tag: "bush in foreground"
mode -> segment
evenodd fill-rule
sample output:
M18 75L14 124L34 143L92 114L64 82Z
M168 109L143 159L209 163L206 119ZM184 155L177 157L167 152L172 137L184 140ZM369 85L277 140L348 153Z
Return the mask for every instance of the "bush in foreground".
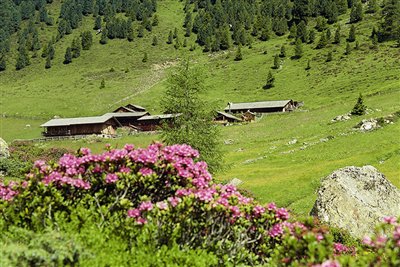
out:
M0 211L3 218L0 222L3 230L8 231L13 227L36 231L47 229L84 235L85 231L93 231L93 227L103 235L101 240L120 240L124 244L118 251L132 256L132 251L139 243L152 248L187 250L191 251L193 257L204 252L209 255L211 266L215 255L220 264L240 264L305 265L338 266L339 262L345 265L372 262L383 265L387 263L396 263L400 245L400 225L394 218L387 218L394 231L384 239L374 236L366 248L351 248L339 243L334 243L331 235L326 228L318 226L311 220L299 221L291 220L288 211L273 204L262 205L251 198L245 197L232 185L214 184L205 162L198 161L199 153L187 145L164 146L156 143L145 149L136 149L131 145L127 145L122 149L113 149L109 146L104 153L97 155L93 154L87 149L80 149L76 155L66 154L56 163L36 162L33 168L24 181L4 183L0 183ZM96 237L91 236L83 240L84 244Z

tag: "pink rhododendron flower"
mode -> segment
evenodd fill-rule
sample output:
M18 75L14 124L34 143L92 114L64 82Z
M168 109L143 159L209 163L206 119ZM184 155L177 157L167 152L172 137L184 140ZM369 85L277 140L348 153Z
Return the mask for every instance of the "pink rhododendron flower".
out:
M268 235L274 238L280 236L284 233L282 225L278 223L279 224L275 224L271 229L268 234L270 234Z
M128 210L128 217L131 217L136 218L140 216L141 214L141 213L139 209L130 209L132 210Z
M152 169L144 167L145 168L142 168L138 171L144 176L149 176L153 174L154 173Z
M125 150L130 151L134 149L134 145L132 144L126 144L124 147Z
M276 213L276 216L281 219L284 220L285 220L289 219L289 215L288 211L284 208L279 208Z
M391 216L387 216L383 218L383 221L388 224L395 225L397 221L397 219L395 217Z
M257 216L261 215L262 214L265 212L265 208L260 205L256 205L253 209L253 213Z
M170 203L172 207L175 207L176 206L182 201L181 198L177 197L169 197L168 200Z
M372 246L373 246L373 242L371 238L372 237L366 236L363 238L363 242L365 245Z
M157 202L156 205L160 210L164 210L168 209L168 204L163 201L159 202Z
M80 151L82 154L83 155L90 155L91 154L91 150L88 148L81 148Z
M267 205L267 209L270 211L276 211L277 209L277 207L275 203L273 202L272 202Z
M117 175L113 173L110 173L106 175L106 183L114 183L118 180L118 176Z
M152 205L151 201L145 201L141 203L139 207L139 210L142 211L149 211L153 209L153 203Z
M146 223L149 222L145 219L141 217L139 217L138 219L137 217L136 223L140 225L148 224Z
M339 267L341 266L340 263L335 260L334 261L332 260L328 260L326 261L321 264L313 265L313 267Z

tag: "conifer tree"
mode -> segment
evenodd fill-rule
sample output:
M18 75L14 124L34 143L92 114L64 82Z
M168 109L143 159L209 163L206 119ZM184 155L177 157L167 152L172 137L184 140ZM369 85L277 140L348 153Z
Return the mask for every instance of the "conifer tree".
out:
M352 47L351 49L350 43L348 43L346 44L345 55L350 55L351 53Z
M187 47L187 39L185 38L183 43L183 47Z
M102 20L101 16L97 16L95 20L95 24L93 29L96 30L98 30L102 28Z
M0 56L0 72L3 71L7 70L6 69L6 65L7 67L6 62L6 58L5 54L1 53Z
M274 85L275 78L274 77L271 71L269 71L267 77L266 83L263 88L265 89L269 89L273 87Z
M101 37L99 42L101 42L99 43L103 45L107 44L108 40L108 31L106 28L102 30L102 32Z
M308 59L306 68L304 69L306 70L310 70L311 68L311 63L310 59Z
M69 47L67 47L66 52L64 58L64 62L62 63L67 64L68 64L72 62L72 55L71 48Z
M340 44L341 41L340 26L338 26L335 32L334 41L333 43L338 44Z
M98 88L103 89L104 89L106 85L105 84L105 79L104 78L101 80L100 87Z
M332 34L329 28L328 28L325 33L326 35L326 39L328 43L331 41L331 36Z
M318 32L320 32L324 31L327 27L327 22L325 18L321 16L318 16L316 20L316 24L315 28L316 28Z
M173 39L174 39L178 37L178 29L176 27L174 28Z
M137 37L142 38L144 37L144 28L143 24L141 24L138 29L138 32Z
M72 58L78 58L80 55L82 46L81 48L81 42L79 38L74 38L72 42L71 47Z
M381 23L380 23L378 39L380 42L386 40L398 40L400 37L400 2L397 0L385 0L383 5L382 12Z
M327 62L329 62L333 60L333 58L332 51L329 51L327 55L326 63Z
M367 8L366 13L376 13L378 10L378 5L377 0L369 0L368 3L368 4Z
M127 27L127 39L130 43L131 42L134 40L134 31L132 22L129 21L127 24L128 24Z
M173 40L173 34L171 30L170 30L167 41L167 44L172 44Z
M145 52L143 57L142 62L144 63L148 61L148 56L147 52Z
M309 38L308 43L310 44L314 43L316 37L316 33L314 29L311 29L309 33Z
M30 64L28 53L26 47L24 46L19 48L19 52L16 64L16 70L20 70L24 68Z
M179 49L181 46L181 44L179 36L178 35L175 39L174 47L175 49Z
M152 25L153 26L157 26L159 24L159 20L157 14L155 14L153 18L151 26Z
M308 32L306 23L303 20L298 24L297 29L296 38L300 38L303 43L306 43L308 40Z
M274 57L274 63L272 68L275 69L279 69L280 65L280 61L279 56L277 53Z
M302 41L299 39L297 39L295 45L295 53L294 58L297 59L301 58L303 55Z
M363 97L361 93L360 94L358 98L356 103L351 112L352 115L360 116L365 114L366 112L366 106L364 104Z
M356 39L356 29L354 25L353 24L350 28L349 33L349 35L347 39L348 42L354 42Z
M157 36L154 36L152 42L152 46L157 46L158 42Z
M47 56L46 59L45 68L47 69L51 68L51 60L50 56Z
M206 104L200 94L205 91L204 78L202 71L197 68L191 68L188 60L176 69L168 78L168 83L166 92L162 99L162 105L164 113L175 114L181 114L177 117L169 124L164 126L161 133L163 141L167 144L187 144L198 150L201 156L200 159L205 161L208 165L211 171L214 172L222 166L221 158L222 154L219 146L220 140L219 129L213 123L213 109Z
M316 47L317 49L321 49L325 47L326 46L328 42L327 43L326 35L325 33L321 33L321 34L320 38Z
M377 35L373 35L375 36L371 38L372 46L373 49L377 49L378 47L378 39Z
M363 13L362 4L360 0L353 0L356 1L353 5L351 9L350 18L350 23L355 23L361 21L363 18Z
M239 45L236 52L235 59L233 60L237 61L241 61L243 58L241 50L241 45Z
M280 52L279 57L283 58L286 57L286 50L285 45L282 45L280 49Z
M297 34L297 27L296 23L293 23L291 27L290 26L290 30L289 33L288 38L295 38Z
M81 35L81 39L82 49L85 50L89 50L92 45L93 41L93 37L91 32L89 31L84 31Z

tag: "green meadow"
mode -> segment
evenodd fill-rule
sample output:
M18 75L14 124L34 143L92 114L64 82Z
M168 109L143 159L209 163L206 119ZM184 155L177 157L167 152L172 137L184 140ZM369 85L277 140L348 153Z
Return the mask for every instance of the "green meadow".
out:
M344 15L340 21L342 32L341 45L330 44L325 48L318 50L314 49L316 44L303 44L304 56L296 60L290 58L294 53L294 46L287 36L275 37L266 42L254 41L250 47L242 47L243 61L234 61L236 49L214 53L204 53L198 45L194 51L189 51L189 47L195 42L195 35L188 38L188 46L177 49L166 43L168 32L177 26L183 39L183 3L176 1L159 1L158 14L160 22L151 32L146 32L144 38L136 38L132 43L125 40L111 40L104 46L98 43L100 36L94 35L94 46L68 65L62 63L66 48L83 29L91 30L94 24L94 17L86 17L81 27L55 44L56 55L49 70L44 68L45 60L39 56L31 60L32 64L23 70L17 71L13 69L16 56L8 59L9 68L0 74L0 136L8 142L18 139L40 138L41 132L40 125L55 116L68 117L101 115L127 103L137 104L145 107L153 114L161 112L160 104L166 85L166 76L182 59L189 58L193 65L201 65L207 76L205 82L207 89L203 96L212 106L222 110L228 102L237 102L290 99L304 102L304 106L294 112L281 114L266 114L251 123L221 127L221 144L224 154L225 170L213 176L220 181L228 181L234 177L243 181L242 187L251 191L262 202L274 201L280 206L284 206L301 215L308 214L315 200L320 179L341 167L372 165L385 174L392 183L400 188L400 121L370 132L361 132L354 128L362 119L385 117L400 111L400 50L391 42L379 44L378 48L371 50L369 36L373 25L377 25L377 18L368 14L363 21L357 24L357 38L360 47L349 55L344 54L349 27L346 23L348 16ZM98 153L107 142L116 147L121 147L126 143L133 143L137 146L145 146L161 137L156 134L140 134L116 139L108 139L97 142L80 141L58 141L35 143L39 146L72 148L89 147ZM354 116L348 121L332 123L333 118L351 111L361 92L370 114L359 117ZM287 56L281 59L281 68L272 71L274 57L285 43ZM57 29L53 26L44 28L39 32L43 43L54 35ZM271 69L275 78L275 86L267 90L262 88ZM60 1L53 1L53 14L59 13ZM158 45L152 47L151 43L154 35L158 37ZM327 53L333 52L333 61L326 62ZM142 63L144 52L148 52L149 62ZM100 89L101 80L105 80L106 88ZM305 70L309 59L312 69ZM288 144L296 138L296 143ZM337 27L331 26L331 32Z

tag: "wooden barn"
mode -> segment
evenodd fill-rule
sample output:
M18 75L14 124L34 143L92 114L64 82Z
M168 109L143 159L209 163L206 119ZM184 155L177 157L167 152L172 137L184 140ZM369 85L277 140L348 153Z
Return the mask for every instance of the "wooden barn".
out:
M112 116L102 115L104 116L91 117L71 118L53 119L40 126L45 128L43 135L46 136L62 136L77 135L98 134L115 135L115 130L118 126L118 122Z
M291 111L295 109L296 107L293 101L294 100L281 100L279 101L265 101L259 102L237 103L228 103L228 105L224 110L225 112L234 113L244 113L248 111L255 113L263 113L284 112Z
M243 121L241 119L236 117L231 114L225 112L219 111L217 111L217 113L214 119L215 122L223 124L231 123L235 123Z
M131 104L127 104L129 105L122 106L113 111L113 113L131 112L146 112L146 109L144 107L137 105Z
M113 113L107 113L102 116L109 116L114 118L117 122L119 127L131 127L135 125L137 120L140 118L150 114L147 112L117 112Z
M248 122L255 121L256 118L256 114L250 111L247 111L243 113L241 117L242 117L242 120Z
M179 114L164 114L160 115L150 115L144 116L138 119L135 123L135 127L140 130L143 131L154 131L159 130L161 126L165 123L170 123L177 117L181 115Z

